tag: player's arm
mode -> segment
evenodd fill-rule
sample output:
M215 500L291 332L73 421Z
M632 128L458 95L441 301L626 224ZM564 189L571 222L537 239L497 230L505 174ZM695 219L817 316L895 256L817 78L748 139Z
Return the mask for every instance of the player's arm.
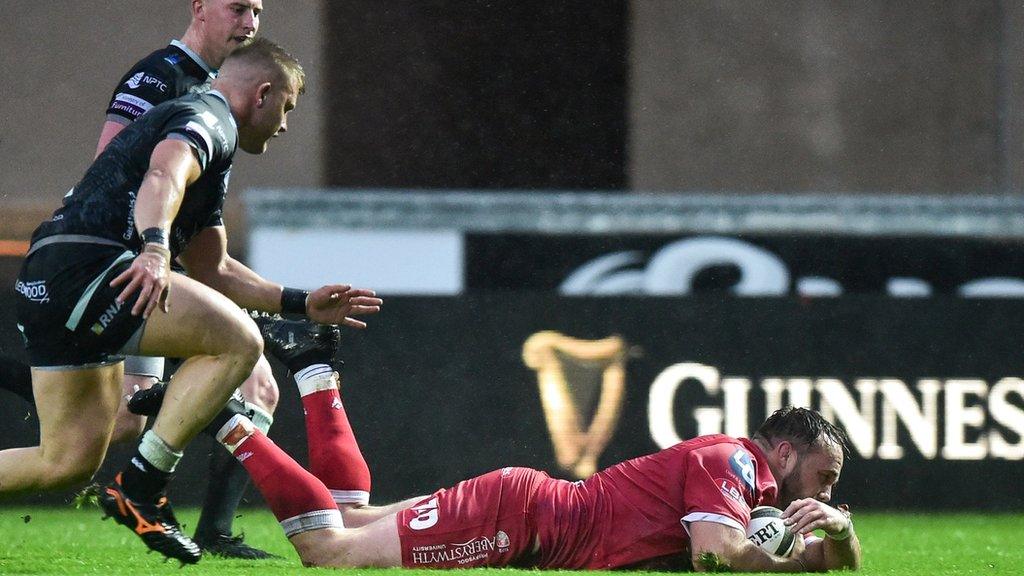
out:
M691 546L693 567L697 571L710 571L719 570L727 566L729 570L745 572L802 572L807 570L801 555L803 551L799 539L790 557L786 558L771 555L749 541L741 530L725 524L708 521L697 521L688 524Z
M817 530L825 531L826 537L807 544L805 561L809 570L823 571L842 568L856 570L861 566L861 547L848 512L811 498L795 500L784 512L782 516L790 531L797 534L805 534Z
M249 309L275 312L279 312L282 286L265 279L228 254L226 232L224 226L210 226L202 230L192 238L187 246L180 255L179 259L190 277L211 287L225 295L240 306Z
M174 90L167 87L173 85L174 69L162 61L152 62L147 59L137 63L121 81L112 95L106 111L106 119L101 130L94 157L98 157L113 139L126 127L151 108L176 96Z
M140 295L132 309L132 314L147 317L158 304L166 311L166 301L169 278L169 264L170 256L168 236L173 220L179 209L187 187L199 178L201 170L189 144L178 139L166 139L157 144L151 155L148 169L142 180L136 199L134 210L135 225L144 242L142 251L133 261L130 267L112 281L111 286L125 285L117 300L123 302L136 292Z
M116 137L127 125L116 121L107 120L103 125L97 146L94 156L94 159L100 155L114 137Z
M377 313L382 302L369 290L352 288L347 285L328 285L308 294L301 304L303 310L282 310L284 286L265 279L227 253L227 240L224 226L212 226L203 229L191 240L179 258L191 277L221 292L240 306L250 309L271 312L302 312L314 321L327 324L341 324L356 328L365 328L365 323L350 316Z

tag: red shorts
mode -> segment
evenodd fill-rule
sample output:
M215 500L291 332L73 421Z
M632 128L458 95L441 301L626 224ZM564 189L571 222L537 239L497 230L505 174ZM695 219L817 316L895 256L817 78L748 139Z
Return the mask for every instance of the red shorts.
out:
M531 469L508 467L460 483L452 488L440 490L412 507L397 514L397 519L403 566L409 568L462 568L492 566L514 566L526 564L533 555L537 532L532 517L533 498L539 485L549 479L548 474Z

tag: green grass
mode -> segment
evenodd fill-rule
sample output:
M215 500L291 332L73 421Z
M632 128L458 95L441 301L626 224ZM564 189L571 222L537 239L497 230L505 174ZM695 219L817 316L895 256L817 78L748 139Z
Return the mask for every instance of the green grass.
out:
M10 507L0 509L0 574L78 574L131 575L154 574L231 576L257 573L262 576L331 573L335 571L301 569L297 557L269 513L262 510L244 510L235 527L246 530L247 542L282 556L281 560L250 562L205 558L199 565L180 568L177 563L164 563L156 554L147 554L142 544L130 532L110 521L100 523L97 510ZM940 514L926 515L862 513L855 517L864 552L864 575L907 575L922 576L947 575L1024 575L1024 515ZM396 570L346 570L344 574L398 574L412 576L413 572L437 576L437 571ZM196 510L181 510L178 516L187 527L195 524ZM502 576L513 576L518 570L501 570ZM573 574L559 571L559 576Z

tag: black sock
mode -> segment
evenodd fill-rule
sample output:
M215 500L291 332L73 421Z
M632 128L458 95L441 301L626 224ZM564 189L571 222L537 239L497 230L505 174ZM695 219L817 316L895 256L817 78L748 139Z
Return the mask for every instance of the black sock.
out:
M228 402L223 409L216 414L203 430L208 435L216 440L216 435L220 430L230 419L236 415L243 415L251 419L253 414L246 407L244 403L232 398ZM234 461L233 456L230 460Z
M198 540L208 540L217 534L231 535L234 515L248 485L249 475L243 466L227 450L218 450L210 454L210 473L206 496L198 522L195 534Z
M123 469L121 482L125 493L132 501L142 503L149 503L153 502L164 492L172 474L158 469L145 459L137 449L127 466Z

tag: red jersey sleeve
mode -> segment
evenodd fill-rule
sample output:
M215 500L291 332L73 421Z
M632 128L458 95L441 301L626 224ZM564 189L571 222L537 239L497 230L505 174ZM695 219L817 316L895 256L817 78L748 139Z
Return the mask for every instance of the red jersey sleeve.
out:
M708 521L720 523L742 530L749 523L751 510L754 504L756 489L756 464L752 455L743 446L732 443L721 443L698 448L688 453L685 470L684 501L685 514L682 519L684 526L696 521Z

